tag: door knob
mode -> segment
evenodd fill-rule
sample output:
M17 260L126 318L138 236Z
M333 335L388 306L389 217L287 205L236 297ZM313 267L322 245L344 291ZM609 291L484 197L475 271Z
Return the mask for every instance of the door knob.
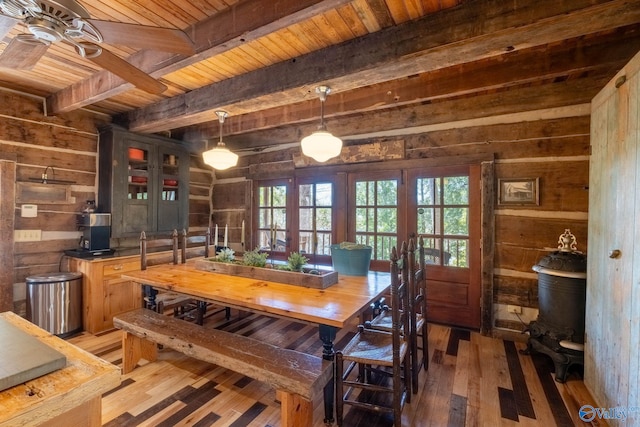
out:
M616 249L609 251L609 258L614 259L619 258L621 255L621 251L617 249Z

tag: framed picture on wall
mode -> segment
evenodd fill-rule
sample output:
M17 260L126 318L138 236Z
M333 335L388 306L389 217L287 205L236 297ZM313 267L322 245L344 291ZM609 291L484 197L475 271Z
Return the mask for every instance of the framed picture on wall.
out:
M511 178L509 179L498 179L498 205L539 205L539 178Z

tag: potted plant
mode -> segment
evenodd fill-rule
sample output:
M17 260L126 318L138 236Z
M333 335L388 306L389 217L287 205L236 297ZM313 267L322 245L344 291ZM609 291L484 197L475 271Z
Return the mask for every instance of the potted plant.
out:
M368 274L372 252L372 247L367 245L360 244L349 242L341 242L343 243L331 245L331 254L333 269L341 274L356 276L365 276Z
M243 264L249 266L258 267L262 268L266 266L266 261L269 254L265 252L260 252L258 248L254 249L255 250L248 251L243 254Z

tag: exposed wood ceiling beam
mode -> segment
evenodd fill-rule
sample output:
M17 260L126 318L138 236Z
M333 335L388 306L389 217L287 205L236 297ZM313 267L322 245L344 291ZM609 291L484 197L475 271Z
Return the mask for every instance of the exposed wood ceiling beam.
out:
M352 0L280 0L276 2L257 0L241 1L185 30L194 43L197 54L189 57L165 52L144 50L131 55L127 60L136 67L157 78L244 44L270 33L303 21L347 3ZM47 98L47 111L52 115L73 110L117 95L131 89L132 85L107 71L103 70L82 81L68 87L52 95Z
M372 34L230 79L133 111L123 118L130 130L141 132L155 132L214 119L213 110L222 108L234 115L284 105L293 101L315 98L312 88L319 83L328 84L340 92L371 84L379 83L428 71L502 55L506 52L557 42L582 35L640 22L640 2L617 0L596 2L585 0L566 2L551 0L528 0L516 3L496 0L470 3L464 8L455 8L382 30Z
M640 49L640 23L610 34L589 39L579 38L563 42L560 49L552 49L548 46L530 48L477 62L463 64L418 75L331 95L325 105L325 117L330 119L337 116L350 114L355 111L371 111L385 109L414 103L430 101L445 97L453 97L527 83L600 70L616 71ZM282 126L304 124L308 127L314 121L319 119L319 100L309 100L286 106L273 108L232 117L226 122L224 132L227 140L235 135ZM219 127L217 122L208 122L172 131L173 136L184 141L197 142L218 137Z
M468 120L541 109L560 108L589 102L610 78L610 73L604 73L590 79L579 79L561 82L549 82L528 87L525 86L481 94L471 97L459 97L431 103L415 104L379 111L373 116L359 113L333 119L328 126L330 131L337 136L349 135L349 139L360 139L374 136L379 137L405 135L421 132L421 128L437 124ZM225 138L226 145L234 151L256 149L257 151L270 145L276 140L280 145L298 143L302 137L314 130L315 126L306 126L286 126Z

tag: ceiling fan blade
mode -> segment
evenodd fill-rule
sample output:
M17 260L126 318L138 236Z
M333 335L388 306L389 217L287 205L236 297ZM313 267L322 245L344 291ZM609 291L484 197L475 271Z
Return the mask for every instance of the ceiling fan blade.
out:
M14 69L29 70L33 68L38 61L48 49L49 44L40 41L29 35L17 35L10 42L0 56L0 67Z
M15 25L18 21L13 18L7 16L1 15L0 16L0 39L4 37Z
M90 19L85 19L100 32L105 42L107 43L140 48L145 48L182 54L187 55L192 55L196 52L193 43L186 34L182 30L168 28L147 26L142 25Z
M144 72L118 56L101 47L89 44L82 44L91 50L92 46L94 51L101 50L100 54L88 55L85 57L104 69L109 71L127 81L131 83L138 88L152 94L160 94L168 88L163 84Z

